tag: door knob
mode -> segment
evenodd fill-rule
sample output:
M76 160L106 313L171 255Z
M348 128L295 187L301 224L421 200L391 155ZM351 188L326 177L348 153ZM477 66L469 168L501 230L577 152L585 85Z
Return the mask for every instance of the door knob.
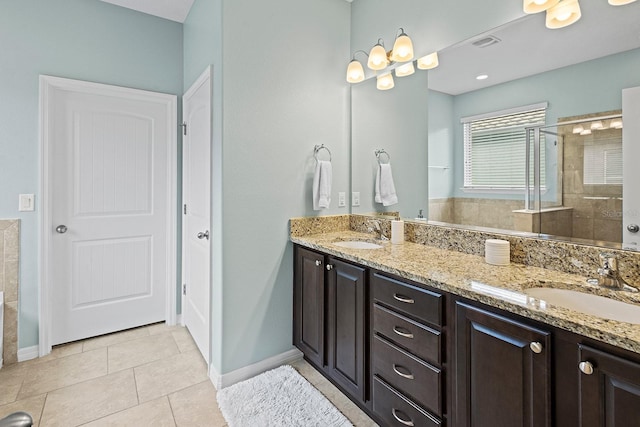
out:
M594 370L593 364L587 361L584 361L579 363L579 367L580 371L587 375L589 375L593 374Z
M207 230L204 232L198 232L197 234L197 238L200 239L205 239L209 240L209 231Z
M58 233L63 234L67 232L68 228L64 225L58 225L55 230Z
M543 348L542 344L539 342L531 342L530 344L530 348L534 353L538 354L542 352Z

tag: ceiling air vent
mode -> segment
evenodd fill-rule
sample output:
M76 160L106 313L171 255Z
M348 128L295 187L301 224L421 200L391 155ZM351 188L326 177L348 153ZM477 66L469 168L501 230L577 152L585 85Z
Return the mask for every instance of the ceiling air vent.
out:
M502 40L492 35L489 35L473 42L472 45L473 45L479 48L484 48L498 43Z

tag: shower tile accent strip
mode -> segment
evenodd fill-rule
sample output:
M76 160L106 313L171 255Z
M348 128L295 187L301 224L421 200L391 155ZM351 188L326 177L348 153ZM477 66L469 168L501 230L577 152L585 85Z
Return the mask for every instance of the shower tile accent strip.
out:
M4 331L0 331L3 335L3 361L6 366L17 362L17 329L19 285L18 281L19 275L19 220L0 220L0 291L4 291Z
M408 221L405 225L405 245L394 245L383 241L383 249L365 250L343 248L333 244L338 240L352 239L357 240L373 238L368 222L371 218L363 215L349 215L350 229L346 230L319 225L323 217L314 217L314 230L327 230L306 234L291 235L292 242L418 282L487 304L636 352L640 354L640 326L601 318L583 313L554 306L543 306L538 300L525 296L524 290L530 287L551 286L584 291L640 305L640 295L627 292L613 291L587 284L584 279L596 275L599 253L606 251L618 256L621 274L630 284L640 286L640 252L614 250L568 242L541 239L532 235L507 235L485 230L470 230ZM484 262L484 242L492 237L510 241L511 264L507 266L492 266ZM300 218L290 219L291 230L301 231ZM391 221L381 218L383 229L388 237ZM503 292L492 293L483 288L505 290L507 295L513 295L515 299L504 298ZM334 224L336 219L331 219L327 224Z

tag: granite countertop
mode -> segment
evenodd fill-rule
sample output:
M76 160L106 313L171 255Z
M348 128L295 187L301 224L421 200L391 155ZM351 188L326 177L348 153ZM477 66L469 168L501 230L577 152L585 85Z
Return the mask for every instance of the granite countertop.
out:
M485 263L484 257L407 242L396 246L386 242L374 241L384 246L379 249L353 249L336 246L337 241L357 240L374 242L371 234L349 231L340 231L302 236L291 236L291 241L305 247L313 249L424 284L457 295L511 312L635 352L640 354L640 325L616 321L552 305L524 293L525 289L535 287L548 287L579 290L586 293L595 294L630 303L640 305L640 294L609 290L586 283L586 277L513 263L506 266L495 266Z

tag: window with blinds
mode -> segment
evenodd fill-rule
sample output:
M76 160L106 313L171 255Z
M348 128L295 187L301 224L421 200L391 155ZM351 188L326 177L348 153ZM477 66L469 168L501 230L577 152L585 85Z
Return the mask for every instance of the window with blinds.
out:
M543 125L545 121L546 103L528 107L478 116L462 119L464 142L464 187L481 189L524 190L525 186L526 144L526 134L525 127ZM541 187L545 187L545 159L543 154L540 160ZM544 135L541 134L541 154L544 153ZM532 159L530 180L533 184L533 161Z
M584 163L583 167L584 177L584 184L597 185L622 185L623 181L622 170L622 141L621 137L617 137L603 138L599 137L596 141L585 143L584 148Z

